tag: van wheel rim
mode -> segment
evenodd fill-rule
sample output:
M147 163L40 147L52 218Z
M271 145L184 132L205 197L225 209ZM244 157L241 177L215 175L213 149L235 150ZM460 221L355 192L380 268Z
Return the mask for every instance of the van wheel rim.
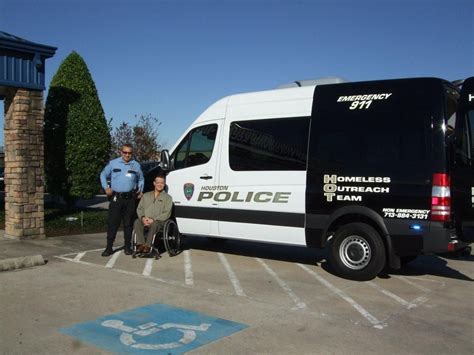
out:
M353 270L359 270L365 268L369 263L371 259L371 249L369 243L363 237L354 235L355 236L350 236L344 239L340 246L339 251L340 258L344 265L349 268Z

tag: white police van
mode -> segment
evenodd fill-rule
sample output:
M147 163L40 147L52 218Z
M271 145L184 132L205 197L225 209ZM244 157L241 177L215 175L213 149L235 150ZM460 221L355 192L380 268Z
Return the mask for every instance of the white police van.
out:
M168 172L167 185L175 205L175 215L181 234L208 236L312 247L330 247L332 267L340 276L356 280L366 280L374 277L387 265L394 268L420 254L453 251L467 246L474 238L474 77L465 80L461 90L448 82L437 78L416 78L381 81L325 84L315 83L292 87L228 96L216 102L197 118L170 152L163 151L162 168Z

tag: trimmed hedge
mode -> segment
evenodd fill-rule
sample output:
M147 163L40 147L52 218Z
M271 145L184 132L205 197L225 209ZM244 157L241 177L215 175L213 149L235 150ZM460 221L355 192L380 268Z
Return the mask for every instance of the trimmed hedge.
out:
M107 162L111 144L109 131L104 112L98 96L96 88L86 64L78 53L72 52L61 64L51 83L45 107L45 124L44 128L45 140L45 169L47 192L62 196L66 201L70 202L76 199L87 199L92 197L100 190L99 177L100 172Z

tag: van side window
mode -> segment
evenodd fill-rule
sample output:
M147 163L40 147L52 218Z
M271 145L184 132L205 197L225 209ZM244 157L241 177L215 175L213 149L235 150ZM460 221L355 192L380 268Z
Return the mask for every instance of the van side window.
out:
M471 162L474 158L474 110L472 110L468 112L467 121L467 136L470 137L469 145L470 147L470 156Z
M304 170L306 169L308 137L309 133L309 117L270 119L232 122L230 126L229 153L229 161L231 169L235 171L261 171Z
M472 111L467 112L463 121L459 138L456 151L459 161L466 165L470 165L471 162L474 156L474 146L473 148L474 141L474 111L470 110Z
M203 164L207 163L211 158L216 137L217 131L217 123L209 125L198 127L189 132L181 142L173 153L171 158L174 162L174 169L176 170Z
M456 113L458 106L459 94L453 89L447 89L446 91L445 112L445 116L447 120L447 137L454 133L456 125Z

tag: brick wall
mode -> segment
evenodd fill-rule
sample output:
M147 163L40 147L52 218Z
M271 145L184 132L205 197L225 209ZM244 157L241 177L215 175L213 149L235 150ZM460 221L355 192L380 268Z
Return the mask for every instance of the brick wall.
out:
M44 113L43 104L43 92L9 88L4 100L5 114L4 125L5 147L5 236L20 238L44 238L44 155L43 117Z

